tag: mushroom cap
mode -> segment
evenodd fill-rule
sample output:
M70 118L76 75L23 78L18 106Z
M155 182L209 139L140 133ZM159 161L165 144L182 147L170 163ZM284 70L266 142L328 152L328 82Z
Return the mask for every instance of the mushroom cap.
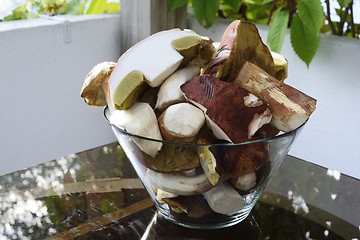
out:
M110 75L117 63L111 62L101 62L93 67L93 68L87 75L85 79L80 92L80 96L84 99L87 104L91 106L107 106L106 97L106 93L104 93L102 86L103 83L108 81Z
M250 140L252 135L264 124L270 121L271 116L268 110L268 106L258 99L257 104L249 104L248 100L250 93L244 89L231 83L221 81L209 75L201 75L183 84L181 88L186 98L195 104L200 105L200 108L204 110L207 118L209 118L207 123L217 137L226 140L230 140L235 143L245 142ZM264 117L266 121L260 121L258 120ZM224 134L227 136L218 136Z

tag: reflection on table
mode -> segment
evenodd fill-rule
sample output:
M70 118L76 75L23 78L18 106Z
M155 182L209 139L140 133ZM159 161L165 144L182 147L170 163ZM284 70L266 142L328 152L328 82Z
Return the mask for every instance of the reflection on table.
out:
M0 176L0 240L5 239L360 239L360 181L333 170L323 168L295 158L288 156L274 176L252 213L246 220L232 227L215 230L191 230L170 223L157 214L152 202L124 153L117 143L113 143L86 151L70 155L33 167L2 176Z

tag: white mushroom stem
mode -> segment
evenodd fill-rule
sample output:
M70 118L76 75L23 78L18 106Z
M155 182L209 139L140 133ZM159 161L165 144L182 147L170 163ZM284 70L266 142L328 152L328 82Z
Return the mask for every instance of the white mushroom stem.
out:
M162 111L163 110L172 104L186 101L180 88L181 85L192 78L199 73L200 69L198 66L193 65L178 70L171 75L171 76L166 79L160 87L155 108L156 108Z
M256 186L256 182L257 178L256 177L256 173L254 172L247 174L243 176L241 176L237 178L233 178L232 181L232 182L236 188L240 190L247 191L255 187Z
M186 142L194 140L194 139L204 124L205 122L205 117L203 112L198 108L188 103L179 103L169 106L163 113L159 118L159 122L160 130L164 139L171 141L179 141Z
M152 185L157 188L170 193L178 195L183 195L188 196L193 195L200 194L209 190L212 186L205 174L195 175L187 175L180 173L162 173L156 172L152 170L147 170L146 176L149 180Z
M220 178L220 176L216 171L216 166L217 164L216 159L212 153L211 152L208 146L204 145L205 146L199 146L199 157L201 165L204 171L210 182L214 185L216 185L218 182ZM199 142L200 144L205 143L207 143L203 140L200 140Z
M115 125L126 130L131 133L140 136L158 140L163 140L158 126L157 118L151 106L147 103L138 102L133 105L130 109L124 110L117 110L113 112L110 118L110 122ZM132 137L133 140L140 149L147 154L153 157L157 155L162 146L162 142L149 140L136 137Z
M293 130L305 123L315 109L316 103L315 99L292 87L276 79L254 64L247 62L242 68L234 82L234 84L242 87L260 98L268 105L272 115L271 124L276 127L276 128L285 132Z
M234 214L236 212L242 209L245 203L245 201L243 197L229 184L225 182L220 184L208 191L204 193L203 194L208 203L210 207L214 212L223 214L228 215Z
M110 96L108 81L108 78L107 80L103 82L101 88L102 86L102 90L104 94L105 100L109 110L110 114L112 114L115 110L114 105Z
M163 199L166 198L173 198L178 196L178 195L168 192L165 191L161 189L156 189L156 199L160 202L164 202Z

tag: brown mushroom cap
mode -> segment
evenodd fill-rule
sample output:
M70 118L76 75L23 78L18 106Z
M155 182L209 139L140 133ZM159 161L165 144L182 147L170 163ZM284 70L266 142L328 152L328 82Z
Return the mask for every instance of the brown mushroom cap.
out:
M233 81L242 67L247 62L251 62L263 69L271 75L275 77L284 79L286 76L284 69L280 68L275 63L270 50L263 42L255 24L239 20L235 20L230 24L224 32L220 42L218 55L209 66L205 73L215 74L216 77L224 81L231 82Z
M102 85L104 82L108 81L110 75L117 63L111 62L101 62L93 67L93 69L87 74L80 92L80 96L84 99L87 104L91 106L106 106L107 104L106 97Z
M249 137L249 132L253 133L257 131L248 128L257 117L261 117L264 113L268 113L268 107L265 103L260 102L254 106L250 106L245 102L250 93L244 89L231 83L227 83L216 79L209 75L201 75L183 84L181 88L188 100L193 102L198 105L205 111L206 116L222 130L232 142L237 143L248 141L251 137L251 133Z

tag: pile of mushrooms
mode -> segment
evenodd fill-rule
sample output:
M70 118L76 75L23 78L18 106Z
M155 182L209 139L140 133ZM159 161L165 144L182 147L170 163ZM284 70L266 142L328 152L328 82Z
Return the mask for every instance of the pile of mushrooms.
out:
M229 215L234 213L243 207L245 201L242 195L248 193L259 184L259 172L266 175L268 171L268 146L263 142L247 145L239 145L220 153L218 147L211 147L211 143L238 143L272 136L281 131L285 132L293 130L305 123L315 109L316 103L315 99L284 83L287 76L287 61L283 56L270 51L262 41L255 25L247 22L234 21L226 29L217 49L211 39L201 36L190 30L173 29L156 33L138 43L125 52L117 62L104 62L95 66L86 77L81 92L81 96L89 106L108 106L111 113L110 122L128 132L149 138L172 142L150 141L137 138L132 139L143 153L142 163L148 168L146 176L156 192L158 201L168 205L174 212L185 213L190 217L202 217L212 212ZM176 142L197 143L195 149L189 145L170 144Z

